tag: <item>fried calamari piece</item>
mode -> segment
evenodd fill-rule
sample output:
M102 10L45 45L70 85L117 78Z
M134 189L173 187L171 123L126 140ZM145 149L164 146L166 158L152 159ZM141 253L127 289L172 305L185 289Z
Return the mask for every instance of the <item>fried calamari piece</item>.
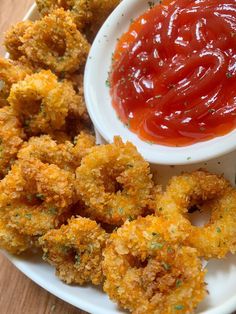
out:
M29 199L24 203L17 202L13 203L7 207L8 222L8 226L15 230L21 234L26 236L30 236L36 238L43 235L51 229L55 229L59 227L66 222L68 218L72 215L69 209L62 214L60 214L60 209L56 208L53 204L48 204L42 203L41 205L39 200L33 200L33 197L29 195Z
M59 74L63 74L65 72L74 72L84 65L90 48L89 44L85 38L77 29L70 14L62 9L57 9L51 14L38 21L34 22L33 26L28 29L22 39L22 45L20 49L25 56L30 60L33 65L41 66L42 68L49 69Z
M23 130L19 121L14 114L12 109L8 106L7 106L0 109L0 177L4 177L7 174L15 160L18 152L22 144L25 137Z
M77 27L80 31L84 29L86 25L92 21L92 12L90 11L90 7L89 5L91 1L85 0L36 0L36 3L39 11L43 16L47 15L55 10L55 9L62 8L65 10L70 11L71 14L75 23L76 23Z
M153 187L153 183L151 177L149 165L141 156L133 145L128 142L125 145L119 137L114 137L114 144L93 147L90 152L82 161L81 166L76 170L77 188L77 192L88 207L85 214L87 214L93 218L103 222L116 225L121 225L127 219L134 218L145 213L145 209L151 197L151 191Z
M19 59L22 55L22 53L20 49L19 49L22 45L21 37L22 39L22 37L26 32L33 24L33 22L31 21L22 21L24 22L20 22L10 28L7 32L5 36L5 39L4 44L12 59Z
M30 237L21 234L16 230L8 225L8 214L6 214L6 209L1 207L0 212L0 248L5 250L12 254L18 255L25 251L32 248L34 246L33 239Z
M226 254L230 252L234 254L236 251L236 231L235 227L236 215L236 190L230 188L225 191L223 195L205 203L203 206L200 206L201 211L211 211L211 217L209 221L205 226L201 227L192 226L191 231L188 237L185 242L192 247L196 247L200 255L206 258L222 258L226 256Z
M90 38L94 37L108 16L115 8L119 4L121 0L60 0L36 0L37 6L39 11L43 16L49 14L54 10L58 8L62 8L70 12L76 25L78 29L87 33Z
M144 218L139 218L132 222L127 222L120 228L116 232L111 235L103 254L104 256L103 268L105 279L104 289L107 294L123 308L137 314L151 314L193 313L193 311L198 304L206 295L204 280L205 271L202 270L200 258L198 259L196 250L192 248L178 245L172 231L174 221L170 222L160 217L148 216ZM182 231L179 236L183 236Z
M8 60L6 59L0 58L0 107L2 107L6 105L8 105L7 99L9 95L11 87L13 84L24 79L25 78L27 74L31 74L32 72L30 68L20 62Z
M32 158L31 160L20 160L13 165L11 170L0 183L0 206L2 207L13 202L25 202L25 200L30 198L39 200L41 203L48 204L52 204L61 211L60 213L67 211L69 206L73 204L76 201L74 187L74 176L71 172L60 169L58 166L51 164L43 164L40 160Z
M38 137L32 137L29 141L24 144L18 154L18 159L31 159L32 157L40 160L44 163L55 164L60 168L65 170L69 170L74 172L76 168L80 166L82 158L88 154L90 150L95 144L95 138L91 135L83 132L77 136L75 145L68 141L62 144L57 144L57 142L51 139L51 137L46 135Z
M44 259L52 265L56 267L56 275L68 284L74 283L82 285L91 281L94 285L98 285L103 281L102 264L101 266L102 258L102 252L105 246L107 235L106 233L96 222L86 218L77 217L79 218L73 218L69 220L68 225L64 225L58 230L51 230L39 240L44 252Z
M196 248L201 256L206 258L217 257L219 258L224 256L230 251L235 253L235 234L232 224L236 217L236 192L230 187L229 182L222 177L205 171L197 171L190 173L186 173L171 179L164 194L158 198L157 203L156 214L164 216L171 219L174 217L180 224L185 227L188 236L185 243ZM204 227L198 227L191 224L188 215L188 210L197 205L198 209L212 210L210 221ZM233 222L228 225L231 220Z
M66 119L71 115L82 119L82 117L86 111L82 97L76 94L70 83L64 82L58 82L57 77L50 71L43 70L38 73L28 76L23 80L12 86L8 100L13 109L25 127L27 133L31 135L35 134L39 134L43 132L49 133L58 130L63 130L66 126Z

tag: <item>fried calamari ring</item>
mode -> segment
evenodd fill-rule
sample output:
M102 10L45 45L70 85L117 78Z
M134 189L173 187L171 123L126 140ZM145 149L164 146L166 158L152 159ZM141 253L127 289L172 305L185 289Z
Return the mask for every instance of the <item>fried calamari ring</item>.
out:
M70 14L62 9L57 9L51 14L38 21L34 22L34 25L28 29L22 39L22 45L20 49L27 58L31 61L33 65L37 65L43 68L50 69L56 73L73 72L77 70L84 65L90 48L89 44L85 38L77 29Z
M102 252L105 246L107 235L106 233L96 222L86 218L77 217L79 218L73 218L69 220L68 225L64 225L58 230L51 230L39 240L44 252L44 259L52 265L56 267L56 275L68 284L75 283L81 285L91 282L95 285L99 285L103 279L102 268L101 264L102 260Z
M30 198L39 200L41 203L49 205L53 204L59 211L60 214L68 210L68 207L76 202L74 187L74 176L71 172L61 169L55 165L51 164L45 164L38 160L33 158L30 160L20 160L13 165L11 170L4 179L0 181L0 208L14 202L24 202Z
M105 279L104 289L107 294L123 308L127 309L136 314L146 314L153 313L157 314L188 313L192 313L194 309L198 304L206 295L204 280L205 271L201 269L201 261L198 259L196 250L189 247L179 246L172 237L172 223L159 217L147 216L148 217L138 219L132 222L127 222L120 228L116 232L111 235L103 254L104 256L103 269L106 280Z
M6 59L0 58L0 107L7 105L8 105L7 99L9 95L11 87L13 84L24 79L25 78L27 74L31 74L32 72L30 68L20 62L7 60Z
M233 255L236 251L236 231L235 227L236 215L236 190L230 188L226 190L223 196L219 197L205 203L205 204L199 208L204 211L211 211L211 217L209 222L203 227L198 227L192 226L191 230L188 237L185 242L189 245L197 248L200 255L206 258L221 258L225 257L227 253L231 252Z
M20 22L10 28L7 32L5 36L4 44L12 59L19 59L22 55L22 53L20 49L19 49L22 45L21 37L22 39L22 37L25 33L33 24L33 22L31 21L22 21L24 22Z
M149 165L141 156L133 145L128 142L125 145L119 137L114 137L114 144L93 147L90 152L82 161L81 166L76 170L77 186L77 192L88 207L86 213L94 219L111 224L120 225L127 219L136 217L143 214L148 203L151 197L151 192L153 185L151 177Z
M82 97L76 94L71 84L64 82L58 82L56 76L50 71L41 70L43 71L28 76L23 80L12 86L8 100L14 111L26 128L27 133L34 134L39 134L43 132L49 133L56 130L62 130L66 124L66 120L69 115L74 115L81 118L86 111Z
M185 226L188 236L185 243L194 247L198 250L200 255L206 258L215 257L223 257L229 251L235 252L235 247L234 242L236 233L232 231L232 224L236 216L236 196L235 191L230 188L229 183L223 177L204 171L196 171L191 173L186 173L171 179L164 194L158 198L157 205L156 214L171 218L175 217L176 221ZM212 209L210 222L203 227L199 227L192 225L188 218L188 210L193 206L198 206L199 208ZM233 221L229 225L228 224L229 221Z
M76 23L78 29L80 30L84 29L86 25L92 21L92 13L90 10L89 3L92 1L84 0L36 0L36 3L40 14L44 16L54 11L55 9L62 8L66 10L70 11L71 14L75 23Z
M46 135L38 137L32 137L29 141L24 144L19 152L17 158L30 160L32 157L40 160L44 163L55 164L60 168L65 170L69 170L74 172L76 168L80 166L82 158L88 154L90 150L95 144L95 138L91 135L83 132L77 136L75 145L68 141L62 144L57 144L57 142L51 139L51 137Z
M0 109L0 177L4 177L7 174L15 160L18 152L22 144L25 137L23 130L19 121L15 116L12 109L8 106Z

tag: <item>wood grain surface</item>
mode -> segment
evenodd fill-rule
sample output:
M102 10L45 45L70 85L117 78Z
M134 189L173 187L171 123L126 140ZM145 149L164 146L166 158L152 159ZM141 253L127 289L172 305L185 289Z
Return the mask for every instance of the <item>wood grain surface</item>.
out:
M62 301L47 292L35 284L14 267L7 259L4 255L0 254L0 313L3 314L81 314L85 313ZM15 23L21 20L32 4L34 0L0 0L0 55L3 55L4 49L2 46L2 41L4 36L4 32L8 29L10 25Z

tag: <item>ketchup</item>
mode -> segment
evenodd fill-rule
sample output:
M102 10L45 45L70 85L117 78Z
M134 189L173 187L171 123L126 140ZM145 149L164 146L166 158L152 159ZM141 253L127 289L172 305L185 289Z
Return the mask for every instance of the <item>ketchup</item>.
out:
M142 139L146 141L169 146L184 146L203 141L227 134L236 127L236 0L179 0L171 2L167 0L152 7L135 21L131 21L130 29L119 40L113 58L112 70L110 76L111 93L113 106L122 122L123 122Z

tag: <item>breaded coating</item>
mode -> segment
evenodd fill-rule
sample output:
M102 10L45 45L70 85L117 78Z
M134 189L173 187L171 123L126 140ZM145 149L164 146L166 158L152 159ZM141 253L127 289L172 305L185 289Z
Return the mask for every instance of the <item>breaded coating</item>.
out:
M34 135L42 133L49 133L55 131L61 131L66 127L67 119L70 115L72 115L78 118L82 118L86 111L82 97L76 94L76 93L70 83L64 82L58 82L57 77L50 71L43 70L38 73L28 76L23 80L13 85L8 100L15 113L19 118L24 126L27 134Z
M11 170L0 183L0 207L6 206L7 204L18 201L24 201L30 198L35 198L46 204L53 204L62 214L71 205L76 202L74 187L74 177L73 173L64 170L53 164L45 164L37 159L33 158L30 160L20 160L13 165Z
M70 13L65 11L62 9L57 9L51 14L38 21L34 22L33 26L29 28L21 39L23 44L20 48L19 48L22 52L32 63L45 69L49 69L59 74L63 74L65 72L74 72L84 65L90 48L90 46L86 39L76 27Z
M41 15L43 16L47 15L55 10L55 9L62 8L65 10L70 11L71 14L75 23L76 23L77 27L79 30L83 30L87 24L88 25L92 20L92 12L90 11L90 7L89 5L91 1L92 0L36 0L37 7Z
M9 95L10 91L12 85L25 78L27 74L31 74L32 72L30 68L20 62L8 60L6 59L0 58L0 107L2 107L8 105L7 99Z
M99 29L105 21L108 16L115 8L119 4L121 0L35 0L39 11L43 16L50 13L54 10L58 8L62 8L70 12L76 25L78 29L87 34L90 39L91 39L95 36Z
M125 224L110 236L104 254L103 270L105 277L104 289L111 299L118 303L119 306L136 314L157 314L192 313L198 304L206 295L204 280L205 271L202 270L201 262L197 255L197 251L192 248L178 245L175 238L172 234L172 227L174 221L170 222L159 217L147 216Z
M5 37L4 44L6 48L10 55L11 59L18 59L23 55L21 50L19 49L22 45L21 37L22 39L22 37L29 28L33 25L33 21L24 21L18 23L14 25L6 32Z
M153 186L152 177L150 173L149 165L138 152L135 146L128 142L125 145L119 137L114 137L114 144L103 145L92 148L90 152L82 161L81 165L76 171L76 185L78 196L82 198L88 208L86 210L86 214L93 218L106 223L117 225L121 225L125 220L134 218L145 213L145 208L151 198L151 193Z
M73 218L68 221L68 225L64 225L58 230L51 230L39 240L44 252L44 259L52 265L56 267L56 274L60 279L68 284L75 283L81 285L91 282L95 285L99 285L103 281L102 264L101 266L102 258L102 252L105 246L107 235L106 233L96 222L86 218L79 217Z
M18 255L25 251L29 250L33 247L33 243L32 238L21 234L16 230L8 225L8 214L6 214L6 209L1 207L0 212L0 247L5 250L12 254Z
M19 121L14 114L12 109L8 106L6 107L0 108L0 178L5 176L7 174L15 160L18 152L22 144L25 137L23 130Z
M164 216L175 220L186 229L188 236L184 243L192 246L196 248L201 256L205 258L218 257L224 257L230 251L235 253L235 245L234 245L236 233L231 228L228 224L228 231L226 226L225 221L234 221L236 217L236 192L230 186L228 181L221 176L204 171L196 171L171 178L165 193L157 199L156 210L156 214ZM191 224L188 215L188 210L197 205L198 209L212 210L210 222L202 227L198 227Z
M69 210L62 214L59 214L60 210L53 204L47 204L38 202L40 204L36 204L37 200L33 200L33 196L27 203L14 202L10 205L7 208L8 222L8 226L15 230L20 234L37 238L43 235L51 229L55 229L61 226L71 216L71 212ZM30 201L35 203L35 205L30 204Z
M65 170L69 170L74 172L76 168L80 166L82 158L88 154L90 150L95 144L95 138L91 135L83 132L76 137L76 143L74 144L68 141L62 144L57 144L57 141L52 140L50 136L46 135L38 137L32 137L29 141L24 144L18 154L18 158L21 160L35 158L40 160L44 163L55 164L60 168Z
M199 206L201 211L211 211L211 217L208 223L204 227L200 227L192 226L191 231L188 238L184 242L193 247L196 247L200 255L208 259L211 258L224 258L230 251L233 255L236 251L236 230L235 226L236 216L236 190L230 188L225 191L224 195L207 202L203 206Z

